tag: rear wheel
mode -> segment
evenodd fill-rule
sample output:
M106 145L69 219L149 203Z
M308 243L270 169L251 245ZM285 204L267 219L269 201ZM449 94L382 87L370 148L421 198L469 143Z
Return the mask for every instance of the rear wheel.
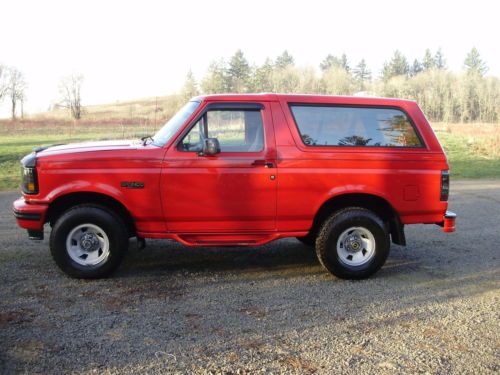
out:
M348 279L363 279L370 276L380 269L385 262L389 253L390 246L389 235L383 222L377 215L366 209L353 207L336 212L326 220L319 232L316 242L316 253L322 265L331 273L338 277Z
M80 278L100 278L108 276L119 266L127 250L128 244L128 237L126 227L120 217L113 212L103 207L95 205L82 205L71 208L59 217L52 230L50 238L50 245L51 253L56 263L64 272L73 277Z

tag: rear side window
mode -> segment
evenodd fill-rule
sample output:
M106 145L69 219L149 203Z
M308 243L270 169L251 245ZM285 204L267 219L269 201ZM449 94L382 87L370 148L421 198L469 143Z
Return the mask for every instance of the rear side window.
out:
M401 110L390 108L360 107L325 106L299 105L290 105L291 109L303 141L306 146L351 146L358 147L362 146L369 147L423 147L422 143L406 114Z

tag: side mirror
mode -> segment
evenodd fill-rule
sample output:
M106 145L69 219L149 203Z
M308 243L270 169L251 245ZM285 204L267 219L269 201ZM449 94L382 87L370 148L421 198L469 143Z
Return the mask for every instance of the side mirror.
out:
M217 138L207 138L205 139L204 140L203 147L203 151L198 155L202 156L213 156L221 152L220 146L219 142Z

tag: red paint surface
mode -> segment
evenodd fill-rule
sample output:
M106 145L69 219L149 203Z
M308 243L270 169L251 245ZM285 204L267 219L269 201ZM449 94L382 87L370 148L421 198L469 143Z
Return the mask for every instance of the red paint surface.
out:
M440 172L449 168L445 155L429 124L415 102L402 100L374 98L260 94L256 95L218 95L201 97L202 104L172 139L163 147L123 141L90 143L53 147L38 154L37 165L39 193L35 195L24 195L24 199L13 204L17 211L43 213L40 221L17 220L22 228L42 229L47 207L59 197L76 192L95 192L114 198L125 206L134 220L138 235L145 237L175 239L187 244L252 245L264 243L277 238L307 234L317 210L329 199L345 194L356 193L375 195L387 201L399 215L404 224L442 222L448 203L440 201ZM289 103L312 103L387 106L401 108L412 118L425 144L425 148L308 147L303 144L288 106ZM265 132L265 147L263 151L252 153L222 153L212 157L202 157L193 152L180 152L175 147L185 129L191 126L193 120L210 102L242 102L261 103ZM121 187L121 181L144 181L144 189L129 189ZM273 168L266 168L261 161L273 162Z

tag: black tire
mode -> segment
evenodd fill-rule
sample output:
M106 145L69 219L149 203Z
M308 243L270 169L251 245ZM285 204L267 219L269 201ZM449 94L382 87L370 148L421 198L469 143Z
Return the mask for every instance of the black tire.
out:
M85 204L73 207L68 210L59 217L52 230L50 237L50 248L52 256L59 268L68 275L75 278L92 279L107 277L119 266L125 255L128 247L128 233L125 225L120 217L112 211L102 206ZM95 265L83 265L76 262L70 257L66 245L67 239L72 230L83 224L92 224L103 230L109 241L109 253L103 261Z
M296 237L296 239L305 245L313 248L315 247L316 237L313 233L310 233L305 236L301 237Z
M316 242L316 252L319 260L323 267L331 273L336 276L343 279L363 279L367 278L379 270L385 262L388 256L390 248L389 234L383 221L373 212L363 208L351 207L336 212L325 221L320 230ZM375 244L373 255L363 264L354 266L347 264L345 260L341 260L337 247L337 243L341 235L354 227L358 228L360 227L370 232L373 236Z

